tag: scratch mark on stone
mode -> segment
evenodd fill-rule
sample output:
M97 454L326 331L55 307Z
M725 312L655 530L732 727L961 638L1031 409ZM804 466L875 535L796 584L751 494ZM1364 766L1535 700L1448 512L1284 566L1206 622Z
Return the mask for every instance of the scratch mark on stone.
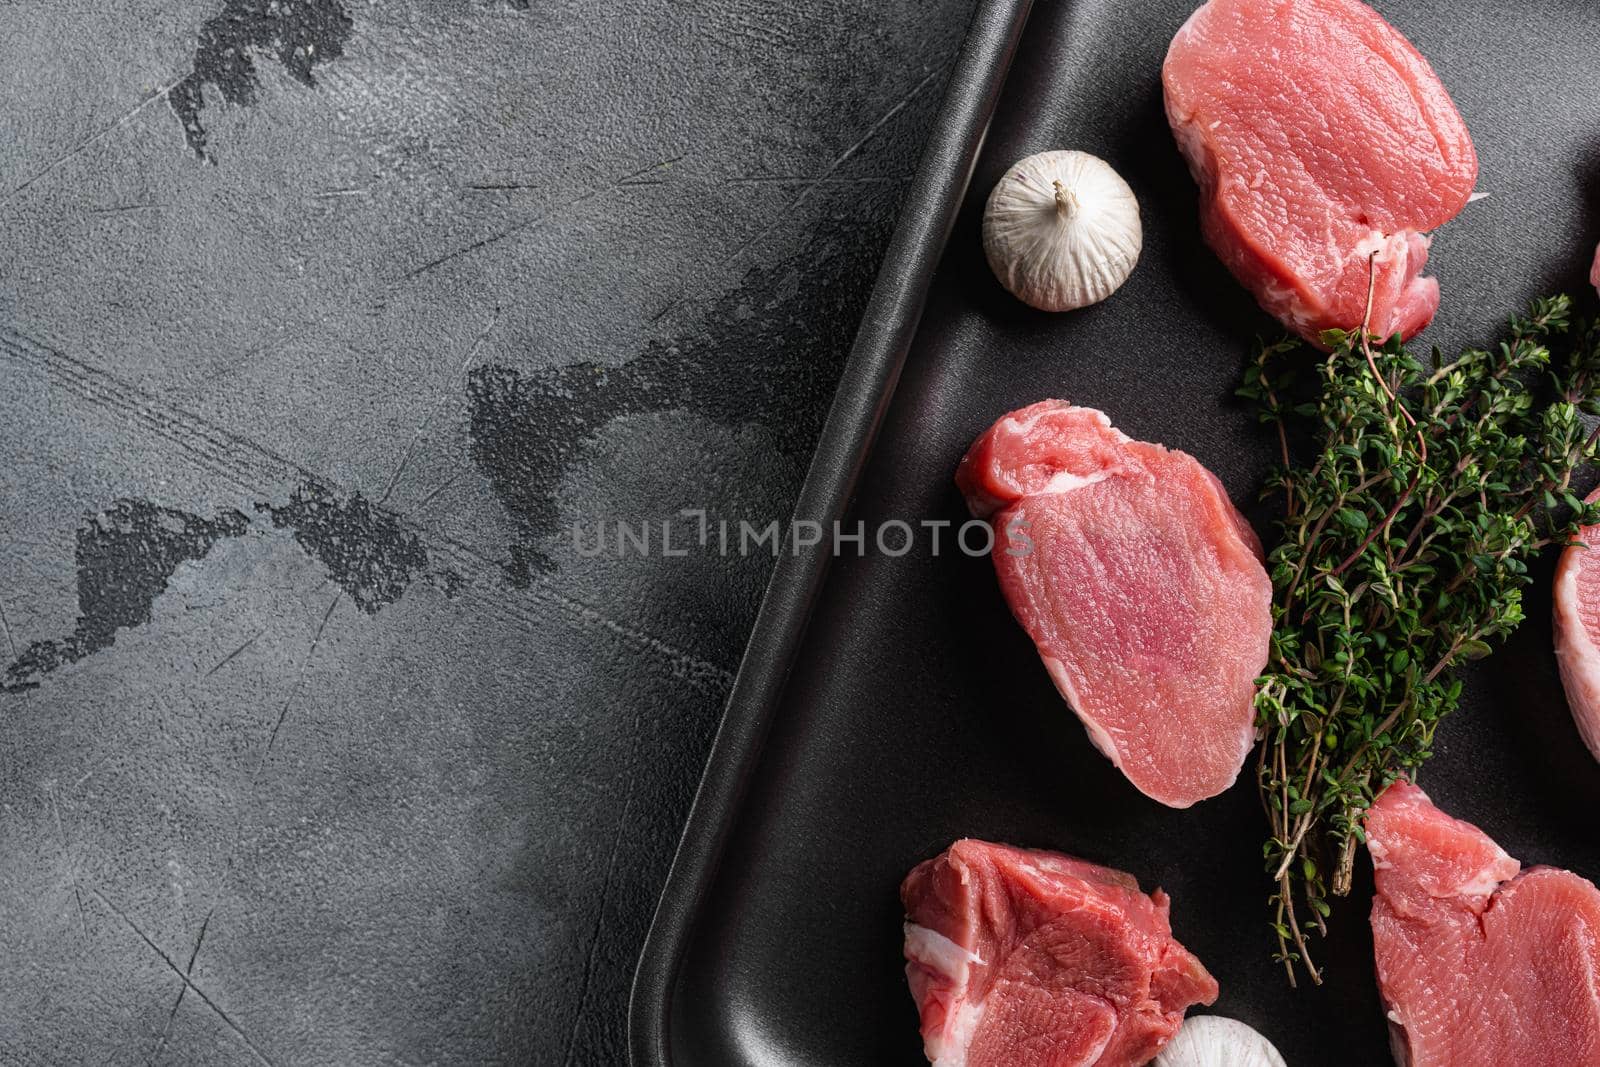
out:
M576 1050L576 1036L584 1018L604 922L606 905L620 854L622 840L629 823L629 816L636 792L637 774L637 743L629 765L625 800L613 839L597 904L596 918L590 933L584 972L573 1018L566 1040L562 1067L571 1067ZM636 714L634 732L635 739L640 735L640 725Z
M344 593L342 589L335 593L323 615L302 663L296 680L284 702L270 734L261 761L257 769L258 774L273 749L278 734L286 719L293 702L302 688L310 665L333 613Z
M412 460L417 446L427 428L431 423L440 405L436 401L428 410L414 432L405 450L387 482L377 502L377 506L384 506Z
M926 87L942 72L939 67L930 71L881 116L855 141L844 150L821 174L806 185L774 214L770 222L734 250L727 259L734 261L741 259L747 251L761 242L796 208L808 199L816 189L867 144Z
M592 188L575 197L558 204L550 210L525 220L497 233L437 257L406 273L398 280L402 282L412 280L460 258L497 244L509 238L537 228L597 195L606 189L616 187L614 183L609 186Z
M157 1062L167 1046L176 1015L189 988L188 982L182 982L158 1040L156 1047L147 1059L147 1064L152 1065ZM192 973L211 918L215 911L214 903L206 914L184 971L185 976L192 977Z
M81 889L76 874L76 865L72 858L68 841L60 814L54 780L45 785L61 847L63 861L68 870L76 902L81 930L86 942L89 938Z
M76 789L86 781L102 766L111 758L112 753L107 753L99 758L73 782L71 788Z
M213 675L247 649L265 632L265 627L256 633L205 672L204 677L209 677Z
M661 180L646 178L670 168L684 159L685 155L678 155L646 166L615 179L616 187L649 184L664 184ZM548 188L551 182L529 182L514 180L499 181L475 181L466 183L462 188L474 192L501 192L534 190Z
M422 511L430 504L443 492L459 480L461 472L457 471L445 479L418 502L414 507L414 511Z
M15 659L17 655L17 649L9 623L5 613L3 601L0 601L0 629L3 633L7 644L10 656Z
M176 1015L180 1008L189 988L186 983L180 982L179 989L158 1038L155 1047L145 1059L147 1067L151 1067L158 1062L168 1043Z
M0 206L8 204L39 181L105 138L123 127L141 113L153 102L164 97L184 79L178 78L146 97L110 124L78 142L64 153L57 157L0 199Z
M414 433L406 449L377 502L380 507L386 503L414 455L415 451L427 428L452 394L446 391L440 395L429 408L424 418ZM467 372L483 343L498 322L502 312L501 307L496 307L475 337L457 372L458 376Z
M97 889L91 888L90 893L135 933L189 989L228 1026L255 1057L269 1067L275 1067L272 1060L256 1045L239 1025L195 983L185 971L119 907Z
M409 281L462 257L492 246L511 237L536 229L566 212L604 192L623 187L632 179L676 162L680 158L664 161L590 188L542 213L492 235L437 257L407 272L396 283Z
M185 969L185 974L191 974L202 945L215 909L215 904L208 911L204 918L194 946Z
M680 162L686 157L681 154L647 166L624 176L618 180L619 184L653 173L668 169Z
M617 185L621 187L629 187L667 184L666 178L646 177L652 176L668 170L685 157L680 155L644 168L625 176L618 180Z

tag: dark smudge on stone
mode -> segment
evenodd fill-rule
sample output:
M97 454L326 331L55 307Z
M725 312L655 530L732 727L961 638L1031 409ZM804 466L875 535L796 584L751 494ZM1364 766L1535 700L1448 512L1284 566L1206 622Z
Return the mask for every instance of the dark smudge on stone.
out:
M181 563L203 558L221 538L241 536L249 526L247 516L231 509L210 520L139 500L123 499L89 520L77 531L75 554L79 616L73 633L66 638L37 641L28 646L6 670L0 689L15 691L37 687L38 677L113 645L118 631L150 622L154 600L167 588L168 581Z
M181 562L203 559L221 539L243 536L251 528L248 516L230 509L212 520L140 500L124 499L86 521L75 536L79 617L73 633L65 638L35 641L22 651L0 677L0 692L37 688L41 676L112 646L118 631L150 622L154 603ZM466 580L451 568L428 571L429 557L417 534L405 527L395 514L357 493L344 497L314 480L297 487L283 506L258 505L277 528L289 530L298 544L325 567L330 578L368 615L397 600L418 575L450 599L457 597Z
M291 76L308 87L315 86L314 67L340 57L351 34L353 22L339 0L226 0L223 11L202 24L191 72L168 92L168 102L182 125L188 146L198 158L215 160L207 148L207 134L199 114L207 104L203 87L209 83L228 105L252 106L256 103L258 84L255 56L264 55L280 63Z
M457 571L451 568L440 568L429 572L426 576L426 581L432 586L442 592L447 599L455 600L466 583L465 578Z
M750 269L739 286L713 303L697 326L672 339L651 341L635 360L617 368L586 361L530 373L499 365L477 367L469 376L471 454L518 529L506 567L508 580L521 587L555 567L544 546L560 524L556 496L564 473L604 425L619 417L681 409L728 426L755 424L774 429L778 450L796 461L797 474L820 429L839 370L871 288L877 258L893 212L885 210L876 225L851 219L811 238L798 256L777 265Z
M296 488L283 506L258 505L258 509L269 515L275 527L291 529L296 542L322 563L332 578L366 614L375 614L381 607L399 599L411 581L428 567L428 555L418 536L404 526L393 512L371 503L359 492L343 497L319 482L309 481Z

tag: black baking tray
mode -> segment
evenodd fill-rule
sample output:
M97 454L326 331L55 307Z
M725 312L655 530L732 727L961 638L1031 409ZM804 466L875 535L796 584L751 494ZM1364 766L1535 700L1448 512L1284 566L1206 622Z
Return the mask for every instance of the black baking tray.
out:
M922 1063L916 1016L902 973L899 881L912 866L965 835L1059 850L1126 870L1172 894L1174 932L1219 978L1217 1011L1266 1032L1294 1067L1389 1063L1366 920L1372 881L1363 861L1353 897L1336 907L1331 937L1315 947L1327 982L1291 991L1270 955L1260 809L1248 769L1231 792L1180 812L1143 798L1092 748L1002 601L988 560L932 551L925 537L908 556L806 554L781 561L767 595L638 971L629 1024L635 1065L890 1065ZM1270 544L1272 511L1258 501L1273 445L1233 393L1254 337L1279 334L1200 242L1194 189L1163 120L1159 73L1167 42L1195 5L1189 0L1039 0L989 0L979 8L919 169L798 506L798 517L853 524L966 518L950 477L968 443L1002 413L1046 396L1103 408L1123 431L1188 451L1217 473ZM1431 260L1445 296L1425 339L1449 351L1494 336L1504 315L1535 295L1565 290L1595 303L1583 280L1600 230L1600 11L1591 0L1381 0L1376 7L1420 47L1450 88L1480 151L1480 199L1437 235ZM1543 560L1527 602L1528 621L1502 651L1471 669L1462 710L1443 726L1421 781L1442 808L1481 825L1524 863L1551 863L1600 877L1600 772L1572 727L1550 651L1549 560ZM1102 306L1060 316L1030 312L1001 291L984 264L977 230L986 191L1015 158L1057 146L1082 148L1110 160L1139 195L1146 235L1142 261L1126 286Z

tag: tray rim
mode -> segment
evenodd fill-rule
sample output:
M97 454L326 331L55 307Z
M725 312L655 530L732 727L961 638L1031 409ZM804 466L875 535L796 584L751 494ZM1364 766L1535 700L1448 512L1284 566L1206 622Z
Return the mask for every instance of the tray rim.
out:
M979 0L923 150L797 500L793 518L829 524L844 516L893 395L920 322L932 279L966 197L971 178L1034 0ZM823 545L780 556L764 595L635 971L628 1011L629 1059L634 1067L672 1066L670 1020L679 968L701 905L718 870L722 852L831 563Z

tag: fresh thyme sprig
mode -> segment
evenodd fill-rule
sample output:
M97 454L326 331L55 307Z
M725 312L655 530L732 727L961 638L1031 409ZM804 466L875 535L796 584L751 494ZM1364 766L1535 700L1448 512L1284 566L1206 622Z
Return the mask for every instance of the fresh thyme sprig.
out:
M1574 470L1600 457L1600 429L1586 433L1580 414L1600 415L1600 325L1573 322L1571 300L1562 296L1535 301L1524 316L1511 318L1506 341L1441 364L1437 349L1427 367L1395 337L1380 344L1363 329L1323 336L1331 351L1315 365L1293 340L1261 347L1239 392L1259 405L1261 420L1277 427L1282 464L1267 488L1282 495L1281 539L1267 560L1275 592L1270 657L1255 700L1260 734L1258 783L1271 831L1264 849L1278 954L1293 984L1298 967L1320 983L1307 943L1312 931L1325 934L1331 896L1348 894L1364 815L1377 792L1428 759L1436 726L1458 703L1463 685L1452 668L1485 654L1522 621L1528 561L1544 547L1569 541L1578 526L1600 521L1600 505L1585 505L1572 491ZM1291 459L1301 429L1309 429L1314 457L1303 465Z

